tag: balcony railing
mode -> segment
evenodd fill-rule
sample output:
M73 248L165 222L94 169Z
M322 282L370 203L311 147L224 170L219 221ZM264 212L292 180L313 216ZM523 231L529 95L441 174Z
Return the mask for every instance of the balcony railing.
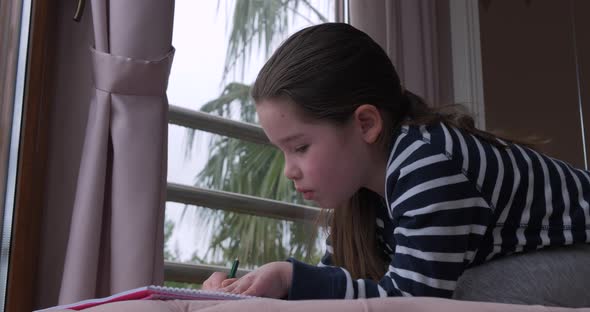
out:
M288 203L269 199L229 192L206 189L173 183L167 183L167 201L175 202L253 215L294 221L313 222L317 219L320 213L320 209L308 206ZM171 105L169 109L169 123L178 125L261 144L270 144L261 127L257 125L227 119L202 112L187 109ZM193 283L201 283L215 271L227 271L228 268L218 266L206 265L185 264L172 262L165 262L165 280L170 281ZM238 270L238 276L245 274L248 270Z

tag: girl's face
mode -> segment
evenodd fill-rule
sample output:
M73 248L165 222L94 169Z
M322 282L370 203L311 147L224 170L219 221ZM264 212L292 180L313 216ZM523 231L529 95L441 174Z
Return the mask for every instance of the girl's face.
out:
M363 138L363 133L356 123L352 121L344 125L338 125L325 121L314 121L304 118L298 107L294 104L287 101L275 100L267 100L259 102L256 107L260 122L269 140L284 153L285 161L284 175L293 181L297 191L302 193L304 199L315 201L321 207L331 209L349 200L352 195L367 183L368 164L371 160L370 154L371 150Z

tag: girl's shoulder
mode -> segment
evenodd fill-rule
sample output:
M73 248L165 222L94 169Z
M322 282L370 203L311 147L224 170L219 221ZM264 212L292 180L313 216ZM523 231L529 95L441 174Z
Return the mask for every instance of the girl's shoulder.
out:
M417 149L419 146L421 150L427 150L433 154L446 152L445 148L450 138L449 134L452 130L441 122L429 125L423 124L418 124L404 125L394 134L394 138L391 150L390 151L394 156L405 152L408 153L407 149Z
M449 128L440 122L436 124L428 125L420 124L404 125L395 133L393 143L390 150L388 165L388 172L392 172L398 167L426 157L441 155L445 157L449 157L452 150L448 148L448 136Z
M466 130L457 128L442 122L438 122L433 124L418 124L406 125L402 127L396 136L396 142L391 152L398 154L402 152L406 148L413 145L426 145L422 148L429 151L432 154L441 153L450 158L460 159L471 152L478 152L478 150L502 147L498 149L499 151L505 148L510 148L518 144L508 143L496 138L494 142L490 142L489 139L483 139L472 133Z

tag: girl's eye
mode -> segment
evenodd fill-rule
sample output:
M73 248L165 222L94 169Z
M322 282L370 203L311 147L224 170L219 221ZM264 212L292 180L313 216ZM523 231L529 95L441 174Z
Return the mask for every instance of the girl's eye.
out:
M296 148L295 147L295 152L298 153L303 153L308 149L309 145L303 145L301 146L300 146Z

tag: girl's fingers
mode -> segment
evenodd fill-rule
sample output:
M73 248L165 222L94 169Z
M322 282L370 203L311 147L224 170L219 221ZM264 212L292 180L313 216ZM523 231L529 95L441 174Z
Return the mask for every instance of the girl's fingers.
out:
M239 279L237 278L232 278L228 279L225 279L225 280L221 282L221 287L225 287L230 285L234 283L234 282Z
M247 290L247 286L239 285L232 290L230 292L234 294L241 294L246 288Z
M203 284L203 289L207 290L211 290L216 289L221 287L221 284L227 277L226 273L220 272L214 272Z
M238 286L239 282L235 282L231 284L227 286L226 286L221 289L220 290L224 292L231 292Z
M246 278L241 280L239 281L241 282L232 284L233 285L237 285L234 289L229 292L236 294L240 294L242 293L249 288L252 284L252 279L248 278Z
M251 286L243 292L241 293L242 295L255 296L260 296L262 295L257 292L257 288L253 285L249 285Z

